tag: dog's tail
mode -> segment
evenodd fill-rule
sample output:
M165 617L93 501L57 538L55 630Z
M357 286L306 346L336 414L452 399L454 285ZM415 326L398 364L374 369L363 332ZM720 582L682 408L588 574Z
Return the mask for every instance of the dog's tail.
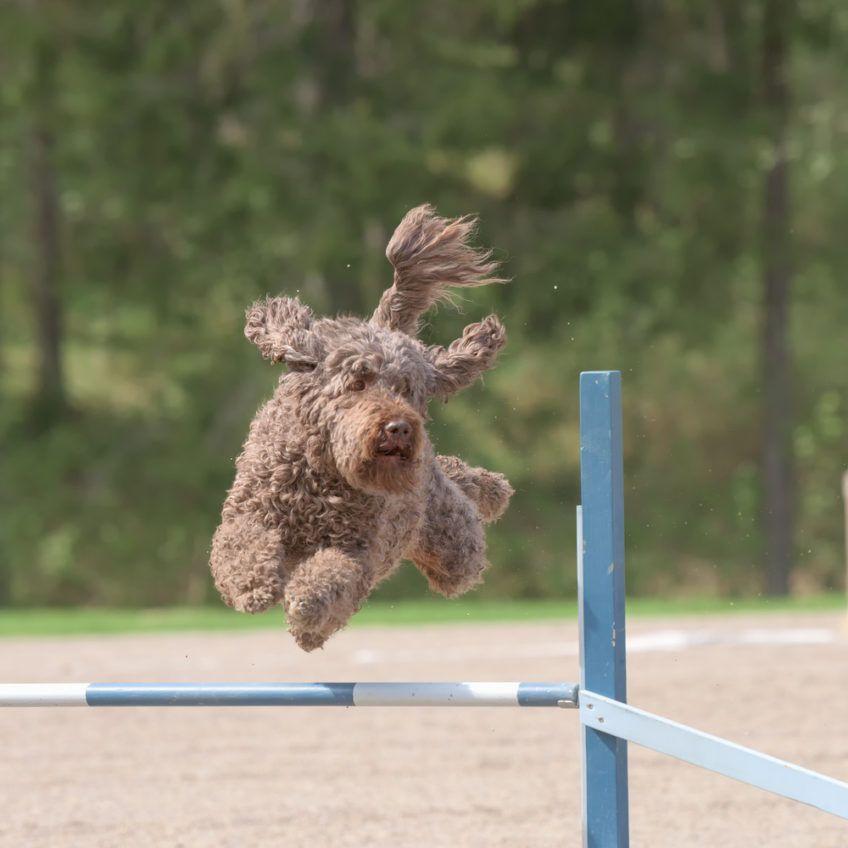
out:
M468 243L476 228L476 219L469 216L452 219L437 216L432 206L425 204L409 211L397 227L387 247L386 256L394 268L393 285L384 292L371 320L374 324L413 335L417 333L421 316L438 301L449 297L450 286L478 286L505 281L494 275L498 264L493 261L491 250L475 248Z

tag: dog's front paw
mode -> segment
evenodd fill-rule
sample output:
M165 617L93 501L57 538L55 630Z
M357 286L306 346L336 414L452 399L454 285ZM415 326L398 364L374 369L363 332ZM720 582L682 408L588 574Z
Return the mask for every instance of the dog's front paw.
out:
M335 605L327 598L312 593L296 596L288 595L285 602L285 608L288 628L299 647L308 652L321 647L343 624L336 614Z
M425 576L431 590L449 599L457 597L478 586L482 581L482 576L489 563L484 556L470 556L466 559L459 558L448 562L434 554L419 550L415 556L415 563Z
M289 622L289 630L298 646L304 651L309 652L322 647L331 634L325 634L319 631L304 630Z
M318 595L311 594L296 596L286 595L285 608L287 619L292 627L296 627L299 631L320 631L328 624L331 617L331 611L327 600Z
M488 566L487 562L483 561L472 565L463 571L457 571L447 574L432 574L427 576L430 589L447 598L452 599L460 596L475 588L483 582L483 573Z
M287 613L288 629L297 644L302 650L309 652L323 647L327 640L343 627L346 622L332 616L320 617L316 615L300 617L297 609L292 613Z
M286 586L284 603L289 629L300 646L307 651L319 647L333 634L343 627L354 613L359 609L371 586L369 569L358 560L338 549L327 548L318 551L311 557L299 565Z
M253 581L249 581L249 588L240 587L242 591L228 595L222 595L226 603L239 612L254 614L263 612L279 602L283 594L283 582L277 578L258 585Z
M504 514L514 493L514 489L503 474L482 469L477 480L477 492L476 503L482 519L487 523L496 521Z

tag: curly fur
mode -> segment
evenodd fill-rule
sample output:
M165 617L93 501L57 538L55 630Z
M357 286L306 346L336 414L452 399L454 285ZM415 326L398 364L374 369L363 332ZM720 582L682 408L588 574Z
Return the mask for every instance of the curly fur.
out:
M440 219L428 205L408 212L392 238L387 252L396 274L370 321L350 317L318 318L295 298L275 297L254 304L246 313L245 334L267 359L289 365L272 398L257 412L236 465L236 477L223 506L221 523L213 537L210 566L223 600L238 611L256 613L282 602L291 634L304 650L313 650L346 624L377 584L394 572L403 558L410 558L437 592L451 598L477 585L487 565L483 523L497 520L504 513L513 491L503 475L468 466L456 457L436 456L425 430L427 402L434 397L445 398L469 385L492 366L507 337L495 315L466 327L461 337L446 348L424 345L415 335L421 314L452 285L477 285L495 281L489 254L467 245L474 223L470 218ZM393 421L403 423L402 441L387 435Z

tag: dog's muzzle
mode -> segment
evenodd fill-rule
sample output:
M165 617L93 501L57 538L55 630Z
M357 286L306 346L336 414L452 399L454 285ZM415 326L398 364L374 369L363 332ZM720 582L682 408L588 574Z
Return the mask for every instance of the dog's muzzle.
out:
M398 417L386 423L381 429L380 437L376 446L376 453L381 457L408 460L412 459L415 439L415 431L412 423L404 418Z

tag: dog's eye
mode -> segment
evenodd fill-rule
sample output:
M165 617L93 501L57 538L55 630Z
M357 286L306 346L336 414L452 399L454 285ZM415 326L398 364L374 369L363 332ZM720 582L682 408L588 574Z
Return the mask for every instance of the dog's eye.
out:
M355 379L350 385L351 391L357 392L361 392L366 388L366 384L365 380L361 379Z

